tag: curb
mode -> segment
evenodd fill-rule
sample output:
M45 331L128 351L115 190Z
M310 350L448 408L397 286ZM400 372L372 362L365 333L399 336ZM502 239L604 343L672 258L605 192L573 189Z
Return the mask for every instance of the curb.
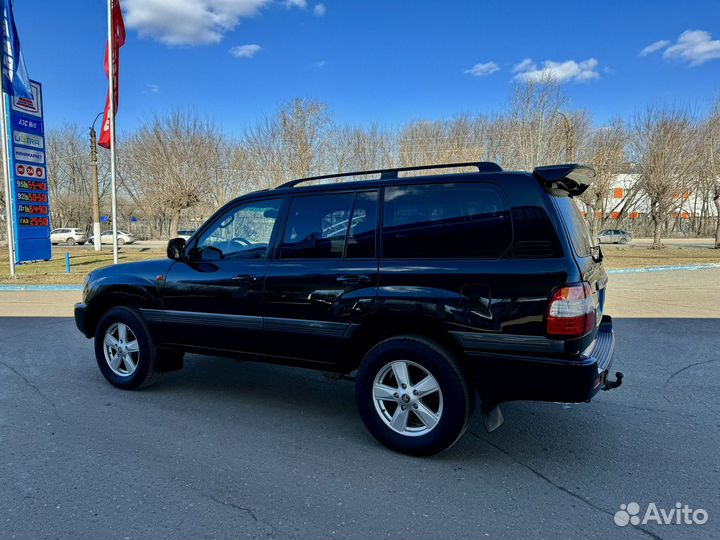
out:
M620 269L613 269L607 270L607 274L647 273L652 272L677 271L688 271L710 269L720 269L720 263L709 263L705 264L680 266L669 266L647 267Z
M36 291L82 291L84 286L78 285L0 285L0 292L13 292Z

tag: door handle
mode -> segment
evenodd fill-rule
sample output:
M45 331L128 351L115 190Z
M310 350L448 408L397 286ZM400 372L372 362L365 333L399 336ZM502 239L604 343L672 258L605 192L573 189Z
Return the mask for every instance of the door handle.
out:
M244 275L239 275L232 277L232 281L239 283L254 283L258 281L258 278L255 276L246 274Z
M370 276L366 275L342 275L337 278L337 281L340 283L350 284L357 283L367 283L371 282Z

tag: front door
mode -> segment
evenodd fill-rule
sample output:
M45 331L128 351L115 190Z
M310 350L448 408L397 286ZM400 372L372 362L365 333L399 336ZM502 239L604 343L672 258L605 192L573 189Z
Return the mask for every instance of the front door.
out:
M261 351L263 347L260 306L263 280L269 263L268 256L283 199L267 199L233 206L215 218L189 247L187 261L177 262L169 270L163 290L163 306L162 319L165 330L163 340L170 343L212 349L245 352Z
M270 349L274 355L332 364L339 362L352 333L364 316L375 310L376 303L378 260L376 256L376 242L378 191L369 191L300 196L292 198L284 233L266 275L263 308L263 319Z

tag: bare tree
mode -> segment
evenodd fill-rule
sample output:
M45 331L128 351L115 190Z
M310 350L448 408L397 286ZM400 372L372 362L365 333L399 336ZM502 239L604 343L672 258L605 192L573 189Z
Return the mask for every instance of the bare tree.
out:
M257 126L247 131L242 143L249 161L250 171L258 187L270 187L291 179L309 176L315 172L321 171L324 167L322 149L326 132L330 125L325 105L319 102L297 98L289 103L280 107L275 115L266 119Z
M621 167L625 161L625 147L627 139L624 124L619 120L615 120L607 126L597 129L589 136L587 146L584 152L584 161L595 169L596 175L595 180L590 187L581 197L588 210L588 220L593 238L597 234L601 220L598 216L598 212L603 212L606 207L611 190L612 182L621 171Z
M394 148L392 135L374 125L366 129L347 126L334 126L332 130L328 132L323 150L325 157L324 161L329 172L348 172L386 168L392 167L394 157Z
M632 143L640 171L639 185L649 199L650 213L653 224L653 247L662 247L661 237L670 213L687 191L687 187L695 164L692 145L695 134L688 113L683 109L674 106L660 108L650 107L642 114L637 116L634 123Z
M566 150L567 146L578 148L587 128L587 117L580 113L566 112L564 119L559 113L565 106L567 101L558 84L549 79L545 81L519 84L515 87L511 100L509 113L498 118L499 123L497 133L501 141L498 157L504 167L530 171L537 165L567 161Z
M149 125L141 127L127 142L124 176L128 179L126 184L147 217L162 215L162 222L169 219L169 228L164 231L166 237L176 235L182 211L196 208L217 178L214 173L223 167L226 154L224 150L224 136L217 126L190 113L175 112L165 117L156 117Z
M92 223L92 178L89 143L89 136L87 131L74 124L67 124L58 128L49 130L46 136L46 150L48 175L48 187L51 202L50 206L52 227L77 227L89 230ZM107 156L99 153L99 163L100 199L103 203L108 186L107 178L108 164Z
M714 247L720 250L720 97L715 102L711 113L703 127L702 134L703 142L700 147L707 152L707 169L704 174L708 181L709 193L715 207L716 217L715 236Z

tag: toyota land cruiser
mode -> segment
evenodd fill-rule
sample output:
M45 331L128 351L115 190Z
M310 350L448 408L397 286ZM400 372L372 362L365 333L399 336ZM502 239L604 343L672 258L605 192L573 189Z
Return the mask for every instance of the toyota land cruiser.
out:
M106 380L121 389L137 389L152 382L159 372L181 369L186 351L313 368L339 376L354 375L358 411L367 428L380 442L397 451L423 456L447 449L465 432L475 408L476 395L488 430L503 422L497 404L511 399L586 403L601 389L619 387L623 375L609 376L614 346L612 319L603 313L607 277L599 248L595 246L573 198L582 193L595 178L591 168L574 164L537 167L532 173L504 171L494 163L480 162L348 173L295 180L273 189L247 194L227 203L187 240L170 240L167 259L115 265L89 273L82 302L74 307L78 330L94 341L96 361ZM344 182L336 180L378 174L380 179ZM426 174L447 169L445 174Z

